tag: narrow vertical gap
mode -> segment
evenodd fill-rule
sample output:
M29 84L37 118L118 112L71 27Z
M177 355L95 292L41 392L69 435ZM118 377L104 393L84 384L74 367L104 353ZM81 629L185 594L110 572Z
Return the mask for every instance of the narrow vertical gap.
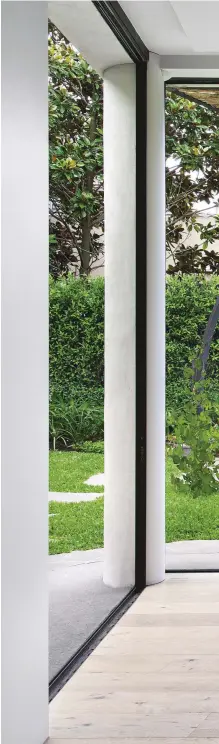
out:
M136 63L136 519L135 548L135 576L136 590L141 591L146 585L146 264L147 241L146 228L146 147L147 125L147 62Z

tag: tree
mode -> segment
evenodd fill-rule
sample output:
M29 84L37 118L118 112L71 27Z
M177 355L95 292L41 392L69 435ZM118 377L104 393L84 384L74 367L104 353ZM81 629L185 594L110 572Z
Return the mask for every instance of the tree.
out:
M219 112L204 105L200 105L181 97L176 93L167 88L166 103L166 183L167 205L166 238L167 256L172 258L172 266L168 268L168 273L199 273L204 272L219 273L219 257L214 250L209 248L219 236L219 217L215 213L219 200L218 188L219 184ZM206 226L198 219L202 206L195 206L201 202L207 202L211 207L211 218ZM189 245L189 237L194 229L197 233L197 242L195 246Z
M103 100L102 82L99 76L73 48L58 30L50 23L49 28L49 134L50 156L50 270L54 277L71 270L81 274L89 274L97 258L103 254L103 245L100 234L103 229ZM219 258L213 247L214 241L219 238L219 217L215 215L215 207L218 203L219 165L219 111L183 98L176 92L167 87L166 100L166 185L167 201L166 236L167 256L172 258L167 273L219 273ZM205 201L211 208L212 216L206 226L200 222L196 204ZM197 242L195 246L188 241L193 230L197 232Z
M99 76L71 46L53 24L49 24L49 163L50 185L49 220L50 244L50 272L55 277L76 268L81 275L87 275L96 259L101 254L100 229L103 225L103 161L102 82Z

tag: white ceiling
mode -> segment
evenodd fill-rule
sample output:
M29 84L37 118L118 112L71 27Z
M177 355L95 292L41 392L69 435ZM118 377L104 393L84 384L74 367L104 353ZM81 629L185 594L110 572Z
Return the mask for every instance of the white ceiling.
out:
M53 22L92 66L101 74L103 70L116 64L122 64L130 61L128 56L110 29L100 15L90 0L73 0L70 2L56 0L48 3L49 13L49 17Z
M124 0L120 3L124 11L134 26L149 50L159 54L186 54L192 52L190 44L172 7L170 2L166 0L162 2L158 0L135 0L135 3L131 0Z
M172 6L187 37L191 43L192 49L195 53L207 53L214 54L219 52L219 3L216 1L203 1L199 2L195 1L180 2L179 0L171 3Z
M183 67L187 69L191 67L214 69L219 77L219 0L176 0L171 2L167 0L121 0L120 4L126 14L149 50L162 55L162 65L170 69ZM96 9L91 0L72 0L68 2L61 0L55 0L49 3L49 17L96 70L101 73L108 67L118 64L122 64L130 61L128 56ZM192 62L194 56L194 66Z
M180 55L191 54L219 53L219 2L215 0L188 0L171 2L167 0L123 0L119 3L150 51L160 54L176 54Z

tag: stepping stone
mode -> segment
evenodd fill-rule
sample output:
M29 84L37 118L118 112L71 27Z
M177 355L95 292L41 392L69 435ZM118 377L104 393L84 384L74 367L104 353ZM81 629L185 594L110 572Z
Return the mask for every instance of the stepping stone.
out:
M99 473L90 477L87 481L83 482L87 485L92 486L104 486L105 484L105 476L103 473Z
M102 495L101 493L80 493L62 492L64 493L58 492L49 492L48 497L49 502L54 501L64 503L76 503L92 501L96 500L96 499Z

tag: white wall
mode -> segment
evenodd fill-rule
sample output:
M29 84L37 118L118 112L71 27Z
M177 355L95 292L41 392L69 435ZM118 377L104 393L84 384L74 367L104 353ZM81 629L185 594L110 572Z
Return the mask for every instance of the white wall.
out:
M47 119L47 4L43 2L25 2L2 2L2 743L7 744L43 744L48 734L47 715L48 660L47 617L47 502L48 480L47 467L48 433L47 410L48 402L48 254Z
M135 578L135 261L136 223L135 183L136 158L135 154L136 136L135 75L135 64L126 64L106 70L104 77L104 178L105 210L105 458L104 543L105 553L104 582L115 587L133 585Z
M197 206L197 211L194 210L194 214L198 222L205 226L210 222L213 226L216 222L214 214L219 214L218 206L211 209L205 208L207 209L199 214L203 207L201 201ZM200 236L193 227L192 231L189 234L186 225L184 227L183 243L184 241L185 246L191 246L200 245L203 241L203 239L201 240ZM213 243L208 245L208 251L214 250L219 255L219 241L217 238ZM174 261L167 249L166 254L166 268L172 265L174 266ZM166 228L168 232L168 222Z

